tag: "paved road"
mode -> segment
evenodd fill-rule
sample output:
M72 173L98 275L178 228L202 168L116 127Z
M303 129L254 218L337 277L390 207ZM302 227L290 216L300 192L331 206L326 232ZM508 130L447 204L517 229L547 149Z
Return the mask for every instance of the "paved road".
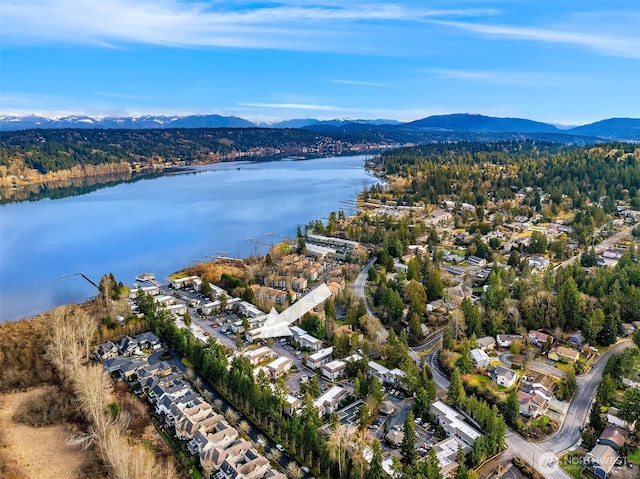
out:
M612 246L616 243L624 238L629 236L633 227L632 225L623 227L620 231L609 237L605 239L601 242L595 246L596 253L602 253L606 249ZM554 270L561 268L565 268L569 266L575 262L580 256L579 254L573 256L556 266Z
M587 374L577 377L578 388L571 401L565 418L558 432L551 437L539 443L546 451L552 451L556 454L562 453L574 446L579 441L581 434L578 428L584 424L589 414L591 405L598 386L602 378L602 372L610 356L621 351L632 344L630 339L624 339L619 341L616 345L612 347L603 355L598 360Z
M366 284L368 276L368 270L372 267L376 260L375 258L366 263L362 270L356 278L354 282L354 286L355 292L357 296L364 299L365 304L368 315L373 317L377 316L370 306L367 300L366 293Z

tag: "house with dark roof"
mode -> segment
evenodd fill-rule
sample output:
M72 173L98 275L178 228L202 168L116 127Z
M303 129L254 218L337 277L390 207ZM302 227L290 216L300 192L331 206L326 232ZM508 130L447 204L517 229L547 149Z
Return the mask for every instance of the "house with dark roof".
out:
M101 344L97 347L96 354L97 358L101 361L108 359L114 359L118 357L119 353L118 347L111 341L107 341Z
M523 391L518 391L519 408L520 414L526 417L534 419L543 415L547 412L548 404L544 398L536 394L527 393Z
M514 340L522 341L523 337L520 335L504 334L499 334L497 335L496 336L496 341L499 347L507 348L510 347Z
M118 348L120 352L123 356L130 356L140 352L139 346L136 340L128 336L124 336L118 343Z
M156 350L161 348L161 343L159 337L152 332L143 332L145 333L138 334L135 338L140 348L145 349L152 349Z
M528 338L531 343L532 344L537 347L542 347L546 343L549 338L553 338L549 335L535 330L530 330L528 333Z
M618 451L623 447L626 441L626 436L625 432L621 429L609 423L605 428L601 434L599 438L599 444L607 445Z

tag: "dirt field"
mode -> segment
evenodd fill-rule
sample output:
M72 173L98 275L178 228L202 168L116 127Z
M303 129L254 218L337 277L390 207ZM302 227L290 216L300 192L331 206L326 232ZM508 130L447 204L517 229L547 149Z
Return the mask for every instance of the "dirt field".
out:
M77 477L77 471L85 459L86 453L72 449L65 444L65 440L70 433L61 425L36 428L21 424L14 423L11 419L15 410L21 403L31 396L38 393L40 389L36 388L26 392L22 392L0 395L0 430L2 434L2 444L0 451L5 462L5 472L8 477L17 477L63 479L73 479ZM4 474L0 468L0 477Z

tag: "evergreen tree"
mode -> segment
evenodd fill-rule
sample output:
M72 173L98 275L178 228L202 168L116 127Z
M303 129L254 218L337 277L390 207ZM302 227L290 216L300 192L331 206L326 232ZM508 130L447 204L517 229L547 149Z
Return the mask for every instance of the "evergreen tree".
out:
M400 447L401 461L404 466L413 466L417 460L417 454L415 444L416 442L414 416L412 411L409 411L404 422L404 435Z
M373 452L373 456L369 468L368 472L366 476L369 479L382 479L383 475L383 469L382 464L383 460L382 451L380 443L377 439L374 439L372 446Z
M578 329L581 325L582 313L584 305L584 301L572 276L569 276L559 290L557 299L558 311L558 318L561 327L565 329Z
M450 382L449 386L447 390L447 399L452 405L458 406L462 404L465 398L465 392L458 369L454 369L451 374Z
M463 341L461 355L456 362L456 366L462 374L470 373L474 369L468 340L465 338Z
M442 348L445 350L452 350L453 348L453 337L450 328L446 328L443 333L442 344Z
M514 390L508 395L505 410L505 415L507 419L511 424L515 424L520 412L520 407L517 392L518 391Z
M462 448L458 443L458 450L456 456L456 461L458 464L458 469L456 470L455 479L468 479L468 470L465 464L466 457Z
M604 346L608 346L613 344L617 341L617 337L618 325L617 321L612 314L606 314L604 322L602 328L598 334L597 339L598 343Z
M605 426L604 421L601 415L601 403L597 398L593 403L590 411L589 422L590 426L595 430L597 435L600 435Z

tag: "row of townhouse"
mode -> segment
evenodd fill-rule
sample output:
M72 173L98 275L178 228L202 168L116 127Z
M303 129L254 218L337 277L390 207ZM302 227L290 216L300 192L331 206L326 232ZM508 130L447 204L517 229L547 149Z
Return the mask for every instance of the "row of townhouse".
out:
M308 287L308 282L307 278L303 276L299 277L295 276L279 276L269 276L265 278L264 283L265 286L277 289L283 290L292 289L297 292L305 291Z
M286 479L285 475L273 469L268 460L255 449L252 442L241 439L237 430L227 423L224 417L213 410L212 406L192 390L191 386L165 362L150 364L145 359L131 359L120 356L102 360L108 372L139 382L142 391L147 393L147 399L154 407L156 414L162 416L166 425L173 428L176 438L187 442L187 449L191 454L199 456L199 461L203 471L212 472L217 479Z
M107 341L101 344L97 347L95 352L97 359L101 361L115 358L121 355L127 357L141 354L141 349L146 349L157 350L161 348L161 343L159 338L152 332L146 332L137 335L133 338L127 335L117 342Z

